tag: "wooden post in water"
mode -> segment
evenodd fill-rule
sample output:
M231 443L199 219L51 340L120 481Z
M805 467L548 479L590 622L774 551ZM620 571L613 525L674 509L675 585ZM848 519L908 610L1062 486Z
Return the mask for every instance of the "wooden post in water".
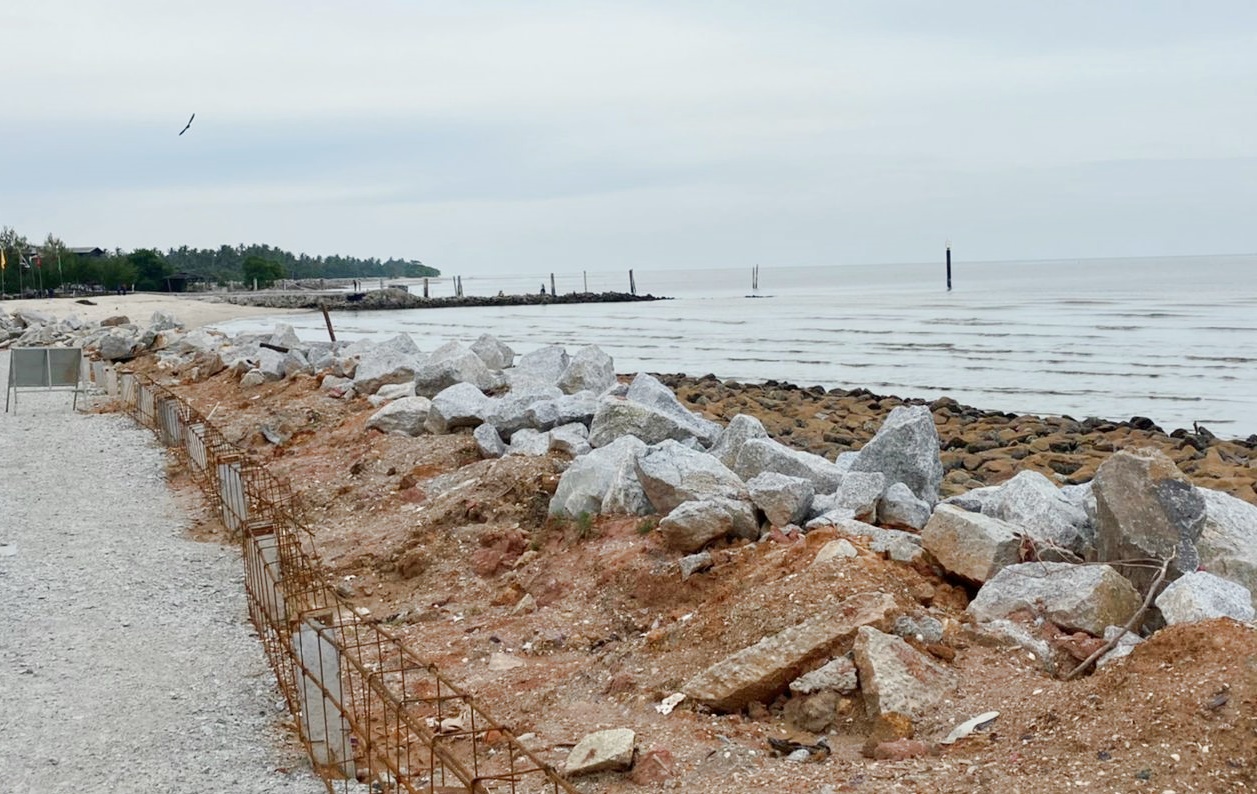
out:
M336 338L334 332L332 323L326 304L320 302L320 308L326 324L330 339L330 341L335 342Z
M555 276L553 272L550 272L550 278L551 296L557 296L557 293L555 281Z
M633 270L629 269L630 294L636 295L636 288Z
M952 291L952 278L950 241L948 241L946 245L946 281L947 291Z
M423 295L424 299L429 298L429 279L425 277L423 281Z
M584 288L584 293L588 294L589 291L588 288L587 271L582 271L583 276Z

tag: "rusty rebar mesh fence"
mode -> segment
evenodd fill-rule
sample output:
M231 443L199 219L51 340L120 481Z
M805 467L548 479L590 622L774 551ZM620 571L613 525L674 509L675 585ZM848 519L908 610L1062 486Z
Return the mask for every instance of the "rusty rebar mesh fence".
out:
M117 379L117 393L126 410L184 461L191 475L218 512L226 528L241 541L249 611L301 739L330 792L457 792L529 794L536 792L576 792L559 773L522 746L510 730L493 719L478 702L384 628L363 619L331 588L296 494L232 443L208 420L170 390L134 373L122 373Z

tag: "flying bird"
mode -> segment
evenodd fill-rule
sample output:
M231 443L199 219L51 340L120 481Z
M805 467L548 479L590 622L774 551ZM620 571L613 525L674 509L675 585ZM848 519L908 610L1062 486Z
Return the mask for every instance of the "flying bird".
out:
M193 113L184 128L180 131L179 136L181 136L189 129L192 124L192 122L195 117L195 113Z

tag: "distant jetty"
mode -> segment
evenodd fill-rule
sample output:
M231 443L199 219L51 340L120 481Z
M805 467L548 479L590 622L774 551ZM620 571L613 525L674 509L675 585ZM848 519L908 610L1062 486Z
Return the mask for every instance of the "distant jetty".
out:
M494 296L474 296L427 298L414 295L402 288L388 288L355 293L342 291L312 292L308 291L258 292L225 296L224 300L233 304L283 309L326 309L330 311L425 309L464 307L513 306L561 304L636 302L666 300L670 298L619 292L548 294L501 294Z

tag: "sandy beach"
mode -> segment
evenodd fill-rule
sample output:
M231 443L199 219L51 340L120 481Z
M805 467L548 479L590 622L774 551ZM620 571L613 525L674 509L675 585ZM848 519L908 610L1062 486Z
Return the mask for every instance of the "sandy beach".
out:
M12 300L0 302L0 309L10 314L20 309L30 309L62 319L72 314L85 321L97 322L113 316L124 315L137 324L145 323L154 312L161 311L172 314L189 329L240 318L306 313L310 310L243 306L222 301L216 296L195 296L183 294L133 293L124 295L106 294L83 299L69 298ZM80 303L79 300L90 300L91 304Z

